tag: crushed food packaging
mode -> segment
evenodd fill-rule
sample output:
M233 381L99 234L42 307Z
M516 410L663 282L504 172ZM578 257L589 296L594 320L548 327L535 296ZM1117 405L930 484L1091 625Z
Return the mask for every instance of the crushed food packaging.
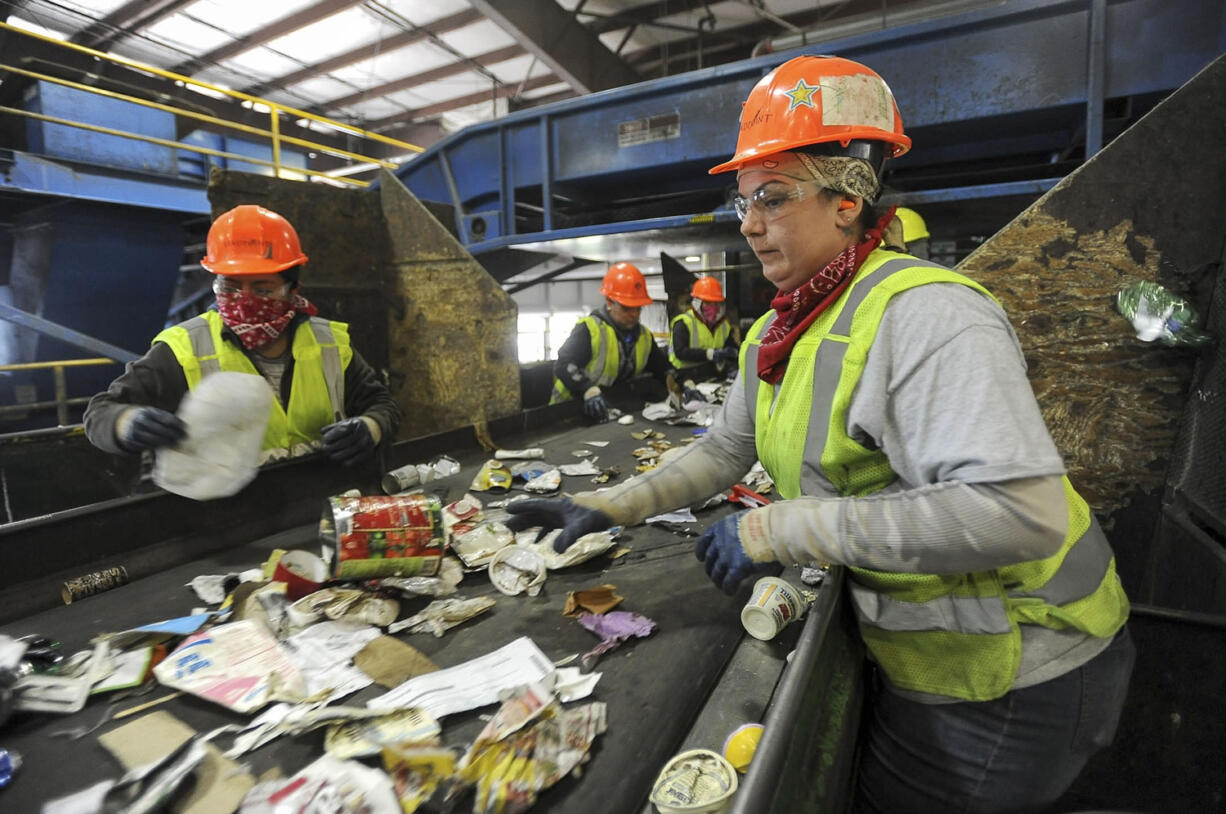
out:
M319 527L324 561L329 562L333 578L360 579L394 576L435 575L439 570L444 548L444 537L440 501L436 496L423 493L389 496L353 497L331 497L325 504Z

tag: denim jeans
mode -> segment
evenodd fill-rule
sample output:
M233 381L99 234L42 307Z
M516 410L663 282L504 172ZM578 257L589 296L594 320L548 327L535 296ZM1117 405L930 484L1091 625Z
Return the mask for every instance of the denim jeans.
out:
M877 680L866 707L855 810L859 814L958 814L964 812L1039 812L1056 800L1071 785L1091 755L1110 744L1116 731L1136 653L1125 626L1106 649L1079 668L1041 684L1017 690L990 701L932 705L904 699Z

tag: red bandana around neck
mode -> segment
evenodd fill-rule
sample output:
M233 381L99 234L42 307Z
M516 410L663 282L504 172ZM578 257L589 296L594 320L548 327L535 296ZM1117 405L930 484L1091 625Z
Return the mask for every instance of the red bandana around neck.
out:
M255 350L274 342L284 331L299 311L312 316L318 313L316 307L299 294L294 294L290 300L260 297L250 292L229 293L219 292L216 296L218 311L226 325L230 328L248 350Z
M770 303L777 316L761 340L757 360L757 374L765 383L776 384L783 378L792 347L822 312L834 303L848 286L869 253L881 243L883 231L893 218L896 207L891 207L873 228L869 229L858 243L848 247L805 283L793 290L779 293Z

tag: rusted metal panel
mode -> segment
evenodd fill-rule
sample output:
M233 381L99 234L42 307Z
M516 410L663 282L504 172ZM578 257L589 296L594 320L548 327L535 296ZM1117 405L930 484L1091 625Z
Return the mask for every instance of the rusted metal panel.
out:
M468 424L477 424L517 412L521 405L517 346L517 305L451 234L390 172L381 173L380 192L390 249L389 268L395 290L403 297L404 310L389 322L389 346L399 380L393 382L413 436Z
M1226 224L1226 153L1222 148L1226 132L1226 58L1218 59L1018 216L959 265L959 270L984 284L1002 301L1022 342L1037 398L1074 482L1099 516L1107 519L1139 495L1152 496L1162 491L1197 355L1195 351L1142 343L1115 307L1115 293L1130 281L1153 280L1188 298L1204 313L1220 268Z

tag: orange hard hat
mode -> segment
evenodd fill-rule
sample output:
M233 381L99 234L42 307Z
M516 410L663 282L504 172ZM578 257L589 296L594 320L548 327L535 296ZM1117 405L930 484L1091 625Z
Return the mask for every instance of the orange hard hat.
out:
M281 215L257 205L240 205L224 213L215 220L208 233L206 243L206 254L200 265L216 274L229 276L273 274L306 262L308 258L302 251L297 233L291 224Z
M651 304L653 300L647 293L646 284L643 274L636 266L627 262L618 262L609 268L604 277L600 292L604 296L626 307L640 307Z
M783 63L761 79L750 92L743 106L736 152L730 160L709 170L710 175L740 169L744 164L777 153L809 145L836 142L846 149L854 139L888 143L887 157L898 157L909 150L912 140L903 133L902 120L892 93L883 79L872 70L852 60L829 56L800 56Z
M725 299L721 286L716 278L709 276L702 276L695 281L692 289L691 296L698 299L709 302L723 302Z

